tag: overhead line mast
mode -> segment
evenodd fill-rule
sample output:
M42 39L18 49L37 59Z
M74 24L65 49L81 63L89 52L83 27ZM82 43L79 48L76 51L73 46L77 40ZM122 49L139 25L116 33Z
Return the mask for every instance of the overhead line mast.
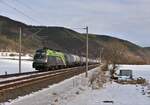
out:
M22 38L22 28L20 26L20 30L19 41L19 73L21 73L21 57L22 47L22 43L21 38L22 40L21 36Z

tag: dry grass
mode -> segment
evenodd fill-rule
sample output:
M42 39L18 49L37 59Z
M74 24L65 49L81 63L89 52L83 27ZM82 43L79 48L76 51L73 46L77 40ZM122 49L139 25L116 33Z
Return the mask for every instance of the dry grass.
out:
M142 78L134 80L120 80L116 81L117 83L124 84L137 84L146 85L147 83L146 79Z
M103 85L105 82L106 84L107 79L106 78L108 77L105 76L106 68L107 67L100 67L100 69L96 72L93 73L92 76L89 81L90 83L90 87L91 85L92 89L98 89L104 86Z

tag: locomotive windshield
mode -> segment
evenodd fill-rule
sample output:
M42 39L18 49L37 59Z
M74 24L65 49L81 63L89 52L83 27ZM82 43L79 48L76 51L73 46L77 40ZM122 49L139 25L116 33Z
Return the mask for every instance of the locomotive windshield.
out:
M46 55L40 54L35 54L34 59L41 59L46 58Z
M35 55L34 58L35 59L41 59L46 58L46 54L45 50L37 50Z

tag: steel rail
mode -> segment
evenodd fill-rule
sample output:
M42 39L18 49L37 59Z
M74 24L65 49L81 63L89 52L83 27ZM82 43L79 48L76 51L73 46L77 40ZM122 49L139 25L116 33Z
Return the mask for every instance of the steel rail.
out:
M23 75L30 75L31 74L32 75L32 74L36 74L37 73L49 72L49 71L30 71L31 72L13 73L13 74L0 75L0 79L10 78L10 77L19 77L19 76L23 76ZM69 68L58 69L58 70L69 69ZM81 67L81 66L77 66L77 67ZM57 70L53 70L53 71L57 71ZM75 67L72 67L72 68L75 68ZM52 70L51 70L52 71Z
M32 82L36 82L43 81L43 79L49 78L48 79L52 77L64 74L68 72L70 72L75 71L73 69L71 70L65 70L53 73L47 74L49 73L45 74L39 75L29 77L25 78L27 77L23 78L14 80L6 82L5 83L0 85L0 91L2 91L10 89L10 88L13 89L13 87L17 87L18 89L19 85L22 85L26 83Z
M26 76L23 77L20 77L20 78L13 78L13 79L5 80L5 79L1 81L0 81L0 86L7 83L6 83L15 82L15 81L20 81L20 80L29 79L29 78L35 78L35 77L39 77L39 76L47 75L47 74L53 74L53 73L57 73L57 72L63 72L63 71L66 71L71 69L75 69L80 67L66 68L66 69L59 69L59 70L54 70L54 71L37 72L33 74L32 72L31 75L30 74L26 74ZM81 66L80 66L81 67Z

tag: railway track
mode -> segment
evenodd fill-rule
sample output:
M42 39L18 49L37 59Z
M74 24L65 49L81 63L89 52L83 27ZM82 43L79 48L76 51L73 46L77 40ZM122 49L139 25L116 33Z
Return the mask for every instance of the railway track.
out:
M0 79L7 78L20 76L32 74L38 73L38 71L31 71L33 72L28 72L18 73L8 74L4 75L0 75Z
M6 75L1 75L0 78L0 85L6 83L12 82L25 79L32 78L33 78L44 75L49 74L60 72L66 70L64 69L59 69L61 70L49 71L45 71L41 72L35 71L36 72L31 72L19 73L21 74L17 73L8 75L4 76Z
M7 87L11 87L12 89L12 87L17 85L21 83L24 83L26 80L27 82L36 80L46 78L48 76L52 77L51 76L61 75L63 73L70 72L70 69L72 72L74 68L75 69L79 67L75 67L73 68L64 69L52 71L43 72L39 73L40 72L36 73L38 72L34 73L31 73L27 75L22 77L22 76L18 78L8 79L5 80L5 79L2 81L0 81L0 91L4 89L6 90Z
M67 78L69 78L73 76L84 72L85 70L85 65L83 68L83 66L81 67L76 67L64 69L52 71L43 72L32 74L17 78L9 79L4 80L0 81L0 102L4 102L9 100L10 99L14 99L20 96L31 93L31 92L36 91L40 89L44 88L51 84L59 82ZM91 69L97 66L98 65L91 65L90 64L89 69Z

